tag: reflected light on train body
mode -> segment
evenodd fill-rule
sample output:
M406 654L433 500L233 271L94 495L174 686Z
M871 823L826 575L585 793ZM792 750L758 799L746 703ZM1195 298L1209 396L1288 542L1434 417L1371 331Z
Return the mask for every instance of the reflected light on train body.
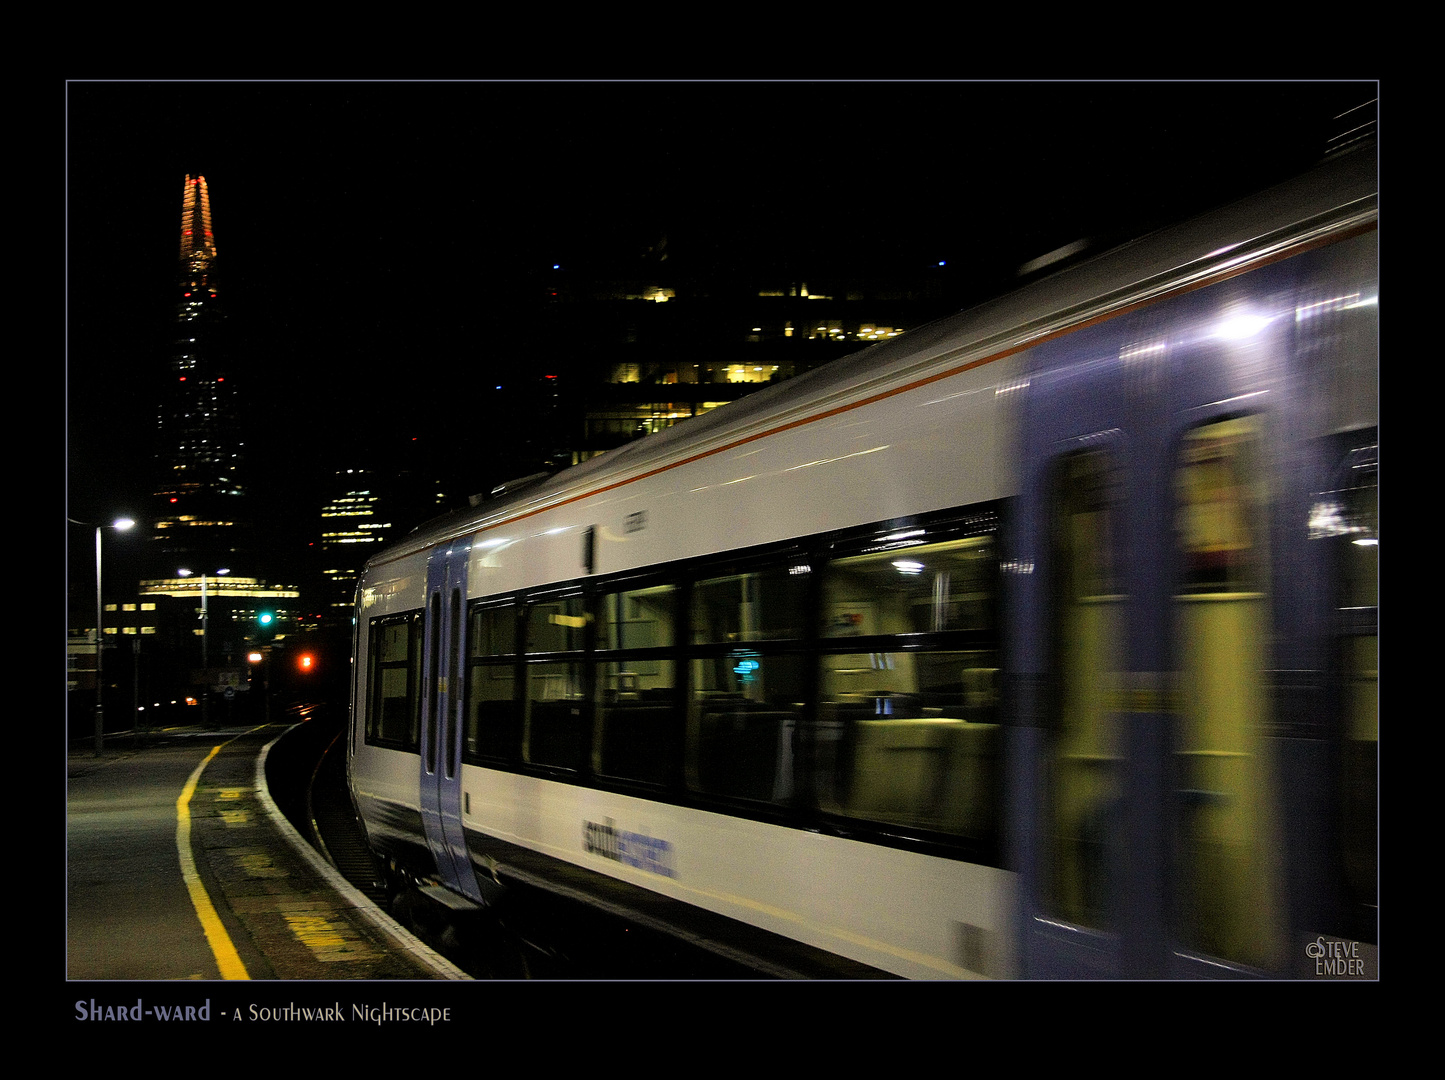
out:
M1214 326L1212 336L1223 340L1240 341L1257 336L1274 320L1275 316L1263 315L1256 313L1241 312L1228 316Z

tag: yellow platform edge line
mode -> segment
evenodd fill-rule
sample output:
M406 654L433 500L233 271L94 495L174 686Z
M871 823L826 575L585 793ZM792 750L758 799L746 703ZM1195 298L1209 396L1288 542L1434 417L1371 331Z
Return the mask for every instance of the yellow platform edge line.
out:
M216 960L222 978L228 980L249 980L250 976L226 931L200 879L191 848L190 838L191 826L189 803L202 773L207 765L222 747L218 744L210 752L191 774L177 802L177 844L183 879L209 945Z

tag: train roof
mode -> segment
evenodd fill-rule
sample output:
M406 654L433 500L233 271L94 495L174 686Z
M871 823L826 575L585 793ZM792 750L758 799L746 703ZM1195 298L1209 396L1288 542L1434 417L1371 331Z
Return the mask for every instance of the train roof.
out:
M1199 217L1115 247L1005 295L868 348L611 451L519 490L431 520L369 561L369 566L413 553L438 542L532 514L638 478L678 462L710 455L761 433L815 417L898 384L984 358L1011 354L1086 323L1121 313L1166 295L1200 286L1372 226L1377 218L1377 164L1372 145L1342 154L1298 178Z

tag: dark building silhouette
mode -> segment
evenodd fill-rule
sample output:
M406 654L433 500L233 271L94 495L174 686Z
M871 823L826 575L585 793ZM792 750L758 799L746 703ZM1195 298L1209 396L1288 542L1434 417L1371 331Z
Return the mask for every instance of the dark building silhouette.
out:
M913 259L900 264L855 266L815 256L817 277L795 269L690 266L688 258L657 258L664 241L630 264L572 269L559 265L541 277L540 304L528 323L527 351L539 360L529 388L516 387L517 378L499 379L496 391L510 394L495 411L501 418L526 417L527 430L512 442L539 441L536 432L553 433L553 445L532 456L553 466L574 463L705 412L957 310L960 289L950 266Z

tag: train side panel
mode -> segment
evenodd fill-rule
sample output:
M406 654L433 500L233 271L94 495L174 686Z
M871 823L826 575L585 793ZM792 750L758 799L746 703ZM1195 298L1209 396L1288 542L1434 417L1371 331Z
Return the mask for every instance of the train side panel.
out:
M1012 952L1013 875L1004 870L958 861L926 858L898 849L505 772L468 768L464 781L473 794L468 825L478 832L473 845L480 854L499 851L490 840L500 840L817 948L902 977L927 979L1005 977L1015 974Z

